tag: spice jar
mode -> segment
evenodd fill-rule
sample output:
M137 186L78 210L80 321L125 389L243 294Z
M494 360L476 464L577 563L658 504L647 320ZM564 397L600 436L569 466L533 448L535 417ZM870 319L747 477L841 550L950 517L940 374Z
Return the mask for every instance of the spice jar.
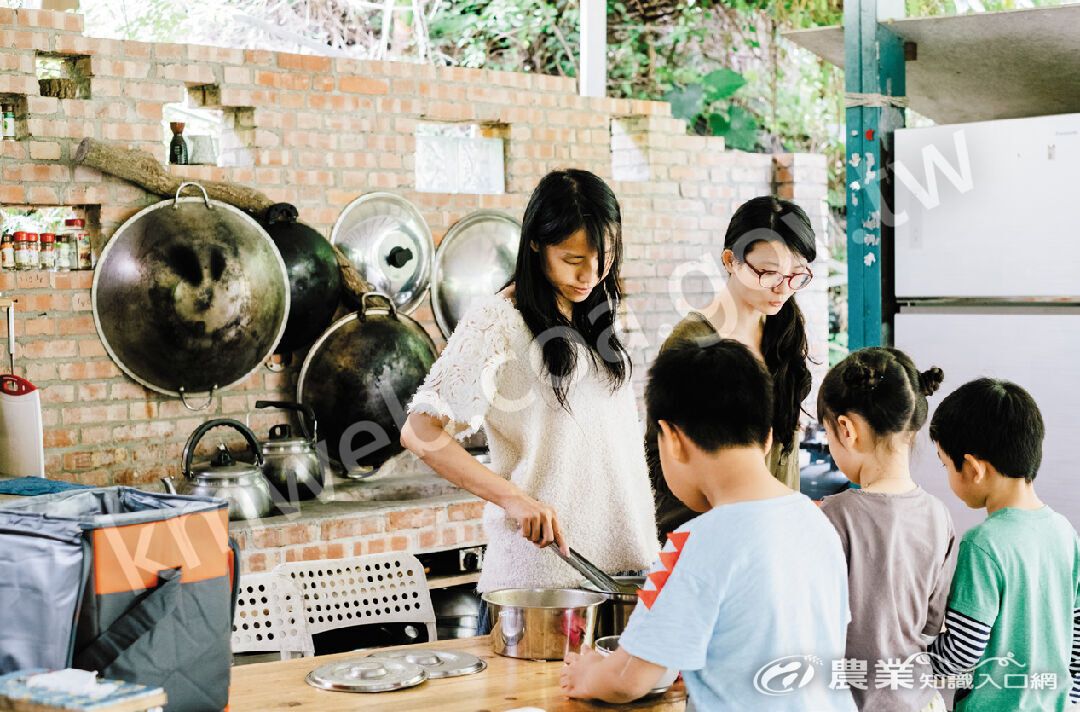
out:
M39 258L39 267L44 270L56 271L55 235L51 233L43 233L40 235Z
M77 267L77 255L72 235L67 233L61 233L57 235L56 244L56 267L57 271L69 271Z
M27 265L23 269L37 269L39 265L40 254L39 239L39 234L32 232L26 232L27 247L26 249L27 255L26 259Z
M26 232L18 231L13 235L13 251L14 255L15 269L20 270L29 269L29 245Z
M0 269L7 270L15 270L14 251L14 244L11 234L5 233L0 241Z
M89 233L85 230L85 220L81 218L67 218L65 222L65 232L72 236L72 240L76 253L76 259L71 269L93 269L93 263L92 253Z

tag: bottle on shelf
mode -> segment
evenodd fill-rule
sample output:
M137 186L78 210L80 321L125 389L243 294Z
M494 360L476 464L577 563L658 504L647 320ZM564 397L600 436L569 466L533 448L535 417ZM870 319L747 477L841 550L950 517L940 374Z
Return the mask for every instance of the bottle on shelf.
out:
M56 249L55 234L51 233L40 233L39 260L38 267L43 270L56 271Z
M0 240L0 269L5 270L15 270L14 251L14 243L12 234L5 232Z
M56 271L69 271L77 268L77 254L74 240L72 235L66 232L62 232L57 235L56 242Z
M13 105L5 104L0 109L2 113L2 140L15 140L15 117Z
M177 165L184 165L188 164L189 160L188 146L182 134L185 127L185 122L170 122L169 126L173 134L170 144L169 151L169 163Z
M22 270L29 269L29 245L26 232L22 231L16 231L13 236L13 249L15 268L17 270Z
M26 232L26 239L27 244L26 251L27 255L25 259L26 263L23 269L37 269L39 266L40 255L39 238L39 234L35 232Z

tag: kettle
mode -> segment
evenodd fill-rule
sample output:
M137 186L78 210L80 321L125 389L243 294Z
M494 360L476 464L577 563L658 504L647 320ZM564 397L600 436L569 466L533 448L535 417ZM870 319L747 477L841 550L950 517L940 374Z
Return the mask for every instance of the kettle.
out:
M262 471L263 457L260 445L254 433L241 422L230 419L215 419L203 423L191 434L184 448L182 458L183 479L176 483L170 476L161 480L169 494L186 494L214 497L228 501L229 520L261 518L270 515L272 508L270 487ZM192 459L199 440L210 430L219 426L229 426L241 432L255 453L256 463L252 464L234 461L227 447L222 444L210 462L200 464L192 471Z
M264 459L263 472L275 495L275 502L284 512L289 505L295 506L298 501L315 498L321 493L325 480L324 463L316 449L317 427L314 411L310 406L289 402L258 400L255 404L256 408L274 407L298 412L302 437L294 437L289 424L278 424L271 427L268 440L261 442Z

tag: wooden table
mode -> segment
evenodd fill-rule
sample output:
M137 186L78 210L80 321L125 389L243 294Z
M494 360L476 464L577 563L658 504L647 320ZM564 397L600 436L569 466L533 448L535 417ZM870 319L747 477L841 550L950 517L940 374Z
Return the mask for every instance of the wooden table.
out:
M409 647L468 652L484 659L489 667L480 673L458 677L429 680L416 687L394 692L378 693L351 693L326 691L312 687L305 682L306 673L325 663L364 656L366 652L354 652L233 667L229 712L262 712L270 710L307 710L320 712L351 711L362 708L390 712L419 712L429 710L452 712L505 712L516 708L533 707L550 712L578 712L620 709L672 712L682 712L685 708L685 689L680 679L664 696L619 706L566 699L559 686L561 661L532 661L503 657L492 653L487 636L466 639L438 641Z

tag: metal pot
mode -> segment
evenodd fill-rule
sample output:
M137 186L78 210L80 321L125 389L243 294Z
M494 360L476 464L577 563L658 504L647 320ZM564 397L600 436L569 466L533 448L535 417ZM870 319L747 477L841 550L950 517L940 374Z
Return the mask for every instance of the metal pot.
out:
M287 270L291 303L289 317L276 352L283 354L308 346L330 325L339 302L342 280L339 266L332 245L318 231L296 220L297 212L294 206L287 204L277 204L266 210L266 230L280 252Z
M597 620L597 637L618 636L623 632L638 601L637 592L613 593L598 591L595 585L590 582L586 581L581 584L582 589L597 593L606 599L599 609ZM644 585L646 577L642 576L613 576L618 583L630 585L640 588Z
M230 520L263 518L272 512L272 502L269 484L262 472L263 458L260 446L254 433L241 422L230 419L216 419L205 422L193 431L185 446L182 457L182 469L183 479L177 483L171 478L161 478L167 492L174 494L188 494L220 498L227 501ZM241 432L255 453L257 463L251 464L234 461L226 446L221 444L217 453L209 463L200 463L193 471L192 460L198 441L210 430L219 426L229 426Z
M290 304L286 267L272 239L255 220L232 206L206 198L179 198L180 191L193 183L182 184L174 200L162 201L137 213L118 229L104 249L95 272L91 296L96 327L108 354L125 373L148 388L173 396L220 391L246 379L274 351L284 331Z
M296 400L311 406L323 429L328 457L342 464L348 473L378 466L402 449L399 440L407 403L422 383L436 358L435 343L419 324L396 310L389 298L379 293L367 293L361 298L362 309L335 322L311 348L300 371Z
M482 598L488 605L492 622L491 642L494 653L509 657L546 660L563 660L567 652L579 653L582 645L591 645L593 641L597 610L604 599L599 593L575 589L500 589L482 594Z
M294 411L300 414L299 420L303 437L294 437L289 424L277 424L271 427L268 440L260 442L263 455L263 473L271 487L275 502L281 510L290 505L294 508L298 501L316 498L322 490L325 479L323 464L316 449L317 435L317 422L311 406L288 402L257 400L255 408L275 407Z
M647 696L659 695L664 693L673 685L679 674L679 669L667 668L661 678L657 683L647 694ZM594 648L601 655L605 657L615 652L618 648L620 635L610 635L597 638Z

